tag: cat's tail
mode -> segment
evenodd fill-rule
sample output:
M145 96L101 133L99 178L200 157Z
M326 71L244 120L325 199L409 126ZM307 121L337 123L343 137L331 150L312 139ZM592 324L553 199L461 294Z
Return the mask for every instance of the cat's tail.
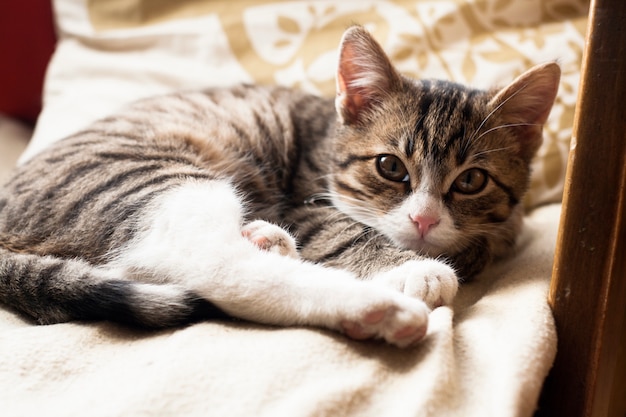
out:
M160 285L136 282L117 277L115 273L91 265L80 260L67 259L16 252L0 247L0 302L5 304L31 317L40 324L50 324L75 320L111 320L135 326L151 328L169 327L194 321L204 318L224 318L228 316L217 307L181 286L164 284Z

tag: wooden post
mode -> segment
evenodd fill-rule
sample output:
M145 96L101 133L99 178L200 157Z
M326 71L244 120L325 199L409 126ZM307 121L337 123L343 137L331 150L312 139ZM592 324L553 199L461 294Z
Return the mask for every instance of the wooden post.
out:
M564 199L549 298L555 317L559 341L556 361L544 387L538 415L545 416L589 417L624 416L626 412L611 395L617 388L613 381L623 380L626 369L617 369L620 344L626 343L626 0L592 0L588 31L565 188Z

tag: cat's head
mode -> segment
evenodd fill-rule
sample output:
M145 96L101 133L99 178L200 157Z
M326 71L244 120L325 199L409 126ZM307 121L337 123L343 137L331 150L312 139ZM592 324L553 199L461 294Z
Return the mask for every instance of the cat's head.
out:
M542 142L542 130L555 99L560 76L559 65L551 63L534 67L503 88L486 91L473 89L446 81L410 79L399 74L381 48L366 30L355 25L345 33L341 44L337 78L336 106L340 122L334 152L334 175L330 181L333 203L346 214L378 230L400 246L433 256L458 254L477 242L487 243L494 254L513 243L521 223L521 201L529 185L530 162Z

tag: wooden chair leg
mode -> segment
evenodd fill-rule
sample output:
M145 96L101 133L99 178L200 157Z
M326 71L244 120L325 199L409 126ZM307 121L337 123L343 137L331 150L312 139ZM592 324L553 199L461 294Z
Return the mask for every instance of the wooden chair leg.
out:
M549 299L555 317L559 339L557 357L553 368L545 384L538 414L542 416L626 416L621 399L616 393L625 388L617 385L626 380L623 357L626 340L626 3L622 0L592 0L586 46L565 190L564 200Z

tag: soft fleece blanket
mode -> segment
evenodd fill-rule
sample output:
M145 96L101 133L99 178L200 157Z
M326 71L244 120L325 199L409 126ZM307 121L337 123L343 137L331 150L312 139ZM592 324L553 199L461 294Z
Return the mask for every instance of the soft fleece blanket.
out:
M431 314L428 335L418 347L404 350L374 342L355 342L333 332L306 328L274 328L242 322L204 322L181 328L155 332L140 331L108 322L37 326L0 305L0 413L3 417L34 416L290 416L464 416L532 416L542 383L554 359L556 344L555 326L546 300L560 208L559 204L537 209L529 215L515 256L493 266L474 282L463 285L453 306L435 309ZM0 136L0 148L8 142Z

